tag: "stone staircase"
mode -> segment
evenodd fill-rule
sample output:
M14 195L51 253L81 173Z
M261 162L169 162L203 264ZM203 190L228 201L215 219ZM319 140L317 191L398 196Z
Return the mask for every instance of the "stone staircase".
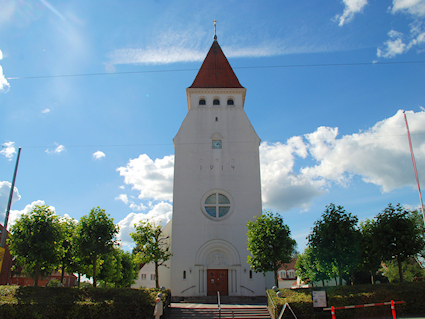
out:
M168 319L192 319L196 318L225 319L231 319L235 318L244 319L269 319L271 318L266 305L231 305L227 304L221 306L221 311L219 312L217 305L193 304L172 304Z

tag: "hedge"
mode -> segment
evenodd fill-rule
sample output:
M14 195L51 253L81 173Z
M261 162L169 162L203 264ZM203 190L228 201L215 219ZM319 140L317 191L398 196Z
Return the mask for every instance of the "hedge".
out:
M396 305L396 309L397 317L402 316L412 316L425 315L425 282L407 282L405 283L392 283L369 285L361 285L330 287L326 287L327 303L328 307L335 306L334 307L365 304L394 301L403 301L406 303ZM323 288L306 288L304 289L281 289L282 296L280 299L273 290L268 290L276 307L276 312L278 316L286 302L288 303L298 318L331 318L330 311L324 311L321 309L313 308L312 295L312 290L323 290ZM392 318L391 311L391 306L376 306L354 309L336 310L336 318L341 319L362 318L385 317ZM285 310L285 314L283 318L288 318L292 315L289 310Z
M153 312L155 303L155 299L160 290L152 289L108 288L90 288L42 287L0 286L0 319L5 318L26 318L30 319L33 318L89 319L149 318L153 318ZM164 304L166 304L171 291L165 290L162 297Z

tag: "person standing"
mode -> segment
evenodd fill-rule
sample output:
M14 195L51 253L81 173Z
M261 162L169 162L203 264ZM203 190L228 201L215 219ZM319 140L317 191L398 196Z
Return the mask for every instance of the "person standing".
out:
M156 299L156 303L154 311L154 315L155 319L159 319L162 316L163 312L163 305L161 300L158 296Z

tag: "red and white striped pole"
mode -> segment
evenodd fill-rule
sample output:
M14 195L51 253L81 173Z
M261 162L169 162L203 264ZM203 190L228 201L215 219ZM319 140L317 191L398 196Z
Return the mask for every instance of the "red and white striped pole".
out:
M335 314L335 307L333 306L331 306L331 309L332 319L336 319Z
M424 224L425 222L425 214L423 204L422 196L421 191L418 174L417 171L416 163L414 155L413 150L411 139L410 132L408 124L406 115L404 111L403 112L407 131L408 139L410 150L413 166L417 184L420 200L422 214L424 219Z
M394 300L391 300L391 306L393 319L396 319L396 315L395 308Z

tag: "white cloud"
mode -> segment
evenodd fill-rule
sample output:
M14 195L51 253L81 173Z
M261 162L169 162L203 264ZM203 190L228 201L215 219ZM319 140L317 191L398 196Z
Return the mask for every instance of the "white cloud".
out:
M3 155L10 160L11 160L13 156L16 152L16 150L14 146L14 142L5 142L7 143L2 144L2 149L0 150L0 154Z
M116 200L120 200L125 204L127 205L129 200L128 201L128 196L125 194L120 194L119 196L114 199Z
M345 6L344 11L342 15L336 15L334 19L339 21L339 26L343 26L346 23L351 21L356 13L360 13L367 4L367 0L345 0L341 1L343 2Z
M0 66L0 92L8 92L10 85L5 77L3 73L3 69L1 65Z
M53 143L57 146L54 150L49 150L48 148L45 152L49 154L59 154L64 151L66 150L65 146L61 145L57 144L59 143Z
M399 12L406 14L413 18L413 22L409 24L410 32L408 35L392 30L388 33L389 39L384 43L383 47L377 49L377 57L391 58L409 51L412 47L422 48L425 44L425 29L423 25L424 23L423 17L425 16L425 0L394 0L391 11L394 15Z
M45 109L40 112L44 114L45 114L50 112L50 109L48 108Z
M172 212L172 205L169 203L163 202L158 203L158 204L151 206L148 213L131 213L125 217L125 218L118 222L119 228L119 233L117 237L121 240L122 244L126 246L131 246L133 243L133 241L129 234L135 230L134 225L138 223L142 220L148 220L155 223L163 225L163 226L171 220Z
M385 42L383 48L377 48L377 57L391 58L409 51L412 47L416 46L420 46L425 44L425 31L422 27L422 23L416 21L410 25L411 28L409 36L405 36L403 33L392 30L387 35L391 38ZM406 43L403 43L404 39L407 39Z
M360 175L364 182L371 183L380 186L384 193L407 185L414 186L415 184L403 114L401 110L392 117L379 122L366 132L344 136L338 140L334 134L335 130L330 128L320 128L315 133L306 135L309 144L310 154L318 163L317 165L303 168L302 173L311 178L321 178L339 183L348 183L353 175ZM406 111L412 136L414 136L414 151L417 161L425 161L425 128L423 124L425 120L425 112L415 113ZM419 175L424 176L425 168L419 167ZM329 131L328 134L315 134L320 131ZM314 153L315 149L319 149L320 153Z
M124 178L124 183L133 185L133 189L140 191L138 198L141 199L150 199L171 201L172 199L174 164L174 155L163 157L165 158L152 160L145 154L141 154L138 158L130 160L125 167L120 167L116 169Z
M105 157L105 153L101 152L103 151L98 151L94 153L93 154L93 158L96 159L100 159Z
M35 206L42 206L46 205L44 201L40 200L36 200L38 201L35 201L30 204L26 205L24 209L22 210L11 210L10 212L8 228L14 224L18 218L20 218L23 214L27 214L33 210ZM55 212L55 207L51 206L49 206L49 209L53 212Z
M261 143L260 148L261 177L262 187L262 197L264 206L270 208L277 210L285 211L295 207L299 207L303 209L308 209L312 198L322 195L324 192L323 188L324 182L319 179L315 180L307 177L302 174L294 172L294 166L296 159L295 155L301 158L306 158L307 154L307 148L301 137L297 136L288 140L286 144L277 143L273 144L269 144L266 142Z
M333 185L347 186L354 176L359 176L365 182L377 185L384 192L407 186L416 187L403 113L399 111L393 116L377 123L368 130L339 137L338 128L320 127L314 132L301 136L294 136L285 143L273 143L263 142L260 146L260 154L263 206L279 211L286 211L297 207L304 210L309 208L313 199L326 193ZM126 166L117 169L124 178L125 182L140 192L139 199L171 202L172 198L174 156L153 160L144 154L138 158L130 160ZM425 111L415 113L410 111L406 112L412 136L415 156L418 163L425 162ZM129 205L133 211L147 209L143 204L138 205L126 195L121 194L118 199ZM425 166L418 164L419 176L425 179ZM141 218L147 214L132 214Z
M7 181L1 181L0 184L0 213L1 219L0 223L3 223L5 216L6 211L7 209L7 205L9 200L11 185L11 183ZM12 209L13 204L17 202L21 197L17 188L15 186L12 198L11 207ZM9 215L9 220L11 219Z
M424 16L425 14L425 1L423 0L393 0L393 3L392 12L395 13L399 11L405 12L415 16Z
M313 198L322 195L331 188L333 184L345 186L351 182L353 176L360 176L364 182L376 184L385 192L406 186L415 187L415 182L403 114L400 110L392 117L379 122L367 131L338 138L338 128L320 127L314 132L301 137L292 138L285 144L278 143L270 144L263 142L260 147L261 170L263 203L265 207L283 211L296 207L307 210ZM406 111L413 140L415 157L418 162L425 162L425 112L414 113ZM298 172L294 170L294 164L302 159L313 160L317 164L303 166ZM418 167L420 176L425 176L425 169L423 165Z
M0 66L0 92L7 92L9 90L10 86L5 77L3 73L3 69L1 65ZM1 50L0 51L0 60L4 59L3 58L3 54Z

